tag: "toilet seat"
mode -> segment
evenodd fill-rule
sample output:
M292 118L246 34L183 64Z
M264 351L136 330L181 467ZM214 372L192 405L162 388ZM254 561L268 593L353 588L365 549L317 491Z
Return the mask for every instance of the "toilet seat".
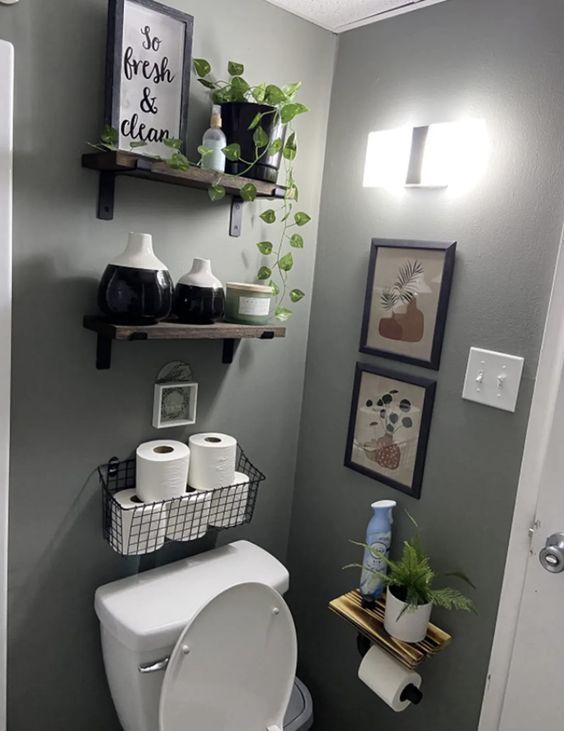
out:
M294 624L288 607L278 592L261 583L243 583L230 588L215 597L202 607L182 633L173 651L164 677L159 708L159 731L282 731L284 714L290 698L296 668L297 646Z

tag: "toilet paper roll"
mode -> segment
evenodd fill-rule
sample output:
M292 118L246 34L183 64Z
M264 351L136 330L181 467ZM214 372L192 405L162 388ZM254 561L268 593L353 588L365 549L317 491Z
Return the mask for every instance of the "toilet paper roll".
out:
M211 490L221 488L233 484L236 463L237 441L231 436L219 433L203 433L194 435L189 438L189 445L191 454L188 484L196 490Z
M128 489L114 493L113 498L117 504L111 503L111 524L109 534L109 542L115 550L123 555L139 555L152 552L162 547L165 540L167 521L167 509L165 504L159 503L144 505L138 498L134 489Z
M224 488L213 493L210 515L210 525L221 528L233 527L241 524L245 521L249 490L250 477L242 472L235 472L232 486Z
M187 445L175 440L154 440L140 445L136 452L136 492L142 502L155 502L181 496L186 493L190 456L190 451Z
M410 704L409 700L400 700L401 695L407 686L411 685L420 688L422 680L420 675L404 667L390 656L385 650L373 645L363 659L359 668L358 677L380 698L391 708L397 712L405 710Z
M171 503L168 517L167 538L178 541L188 541L197 539L204 536L207 531L213 494L197 491L175 500Z

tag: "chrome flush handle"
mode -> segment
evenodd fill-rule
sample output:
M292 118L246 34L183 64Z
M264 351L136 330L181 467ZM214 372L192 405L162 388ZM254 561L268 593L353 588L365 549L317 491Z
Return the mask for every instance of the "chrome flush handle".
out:
M162 671L165 671L168 665L170 658L166 657L153 663L137 666L140 673L144 674Z

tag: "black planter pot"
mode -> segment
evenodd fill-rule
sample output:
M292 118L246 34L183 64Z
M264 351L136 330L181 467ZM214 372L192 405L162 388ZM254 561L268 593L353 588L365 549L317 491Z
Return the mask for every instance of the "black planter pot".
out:
M257 113L263 113L272 110L271 106L257 103L235 102L221 104L222 116L222 128L227 140L227 145L238 143L241 149L241 156L244 160L251 161L255 159L255 145L253 139L254 130L248 130ZM240 161L226 161L226 172L236 175L244 174L248 178L276 183L282 156L281 151L275 155L266 155L247 172L248 165ZM262 118L261 125L269 139L269 144L281 137L284 141L285 127L279 123L274 123L275 114L270 114Z

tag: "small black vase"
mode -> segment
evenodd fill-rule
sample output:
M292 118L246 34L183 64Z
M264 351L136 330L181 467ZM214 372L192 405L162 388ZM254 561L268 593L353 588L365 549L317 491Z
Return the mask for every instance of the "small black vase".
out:
M106 267L98 288L98 305L101 310L114 324L133 325L150 325L169 317L172 308L173 283L169 272L165 265L154 255L151 235L130 233L126 250Z
M173 310L175 314L181 322L195 324L211 324L224 318L225 296L222 283L212 274L210 260L195 257L191 270L180 279L175 290Z

